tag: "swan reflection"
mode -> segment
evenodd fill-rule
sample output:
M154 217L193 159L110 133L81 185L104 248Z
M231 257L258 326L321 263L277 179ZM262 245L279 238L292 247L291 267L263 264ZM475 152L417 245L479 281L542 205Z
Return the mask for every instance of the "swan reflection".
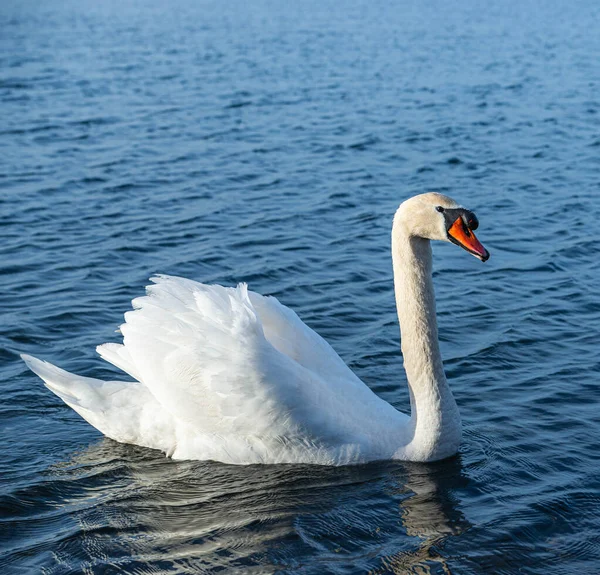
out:
M462 474L461 459L457 457L434 465L403 464L403 473L398 476L399 491L413 493L400 503L401 520L407 535L421 539L416 549L401 552L384 558L382 562L382 568L370 572L374 574L385 573L403 574L412 572L421 575L432 573L451 573L450 567L442 554L442 545L451 536L459 536L471 526L457 506L452 492L457 488L465 485L467 480Z
M447 538L461 533L470 526L454 502L453 491L464 482L459 459L434 465L383 463L341 468L290 465L268 466L231 466L207 462L173 462L150 450L103 440L49 471L64 491L61 503L80 525L80 531L62 547L61 563L116 564L127 572L152 570L156 568L171 572L205 572L219 569L249 573L295 572L297 566L319 557L318 564L355 565L357 572L386 573L451 573L440 550ZM389 549L402 549L390 555Z

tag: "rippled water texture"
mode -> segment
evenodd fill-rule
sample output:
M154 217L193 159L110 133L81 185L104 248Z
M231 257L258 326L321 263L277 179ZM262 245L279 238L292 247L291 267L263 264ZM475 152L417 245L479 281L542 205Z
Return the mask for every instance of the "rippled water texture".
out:
M355 1L243 2L8 2L0 6L1 244L0 573L346 573L563 574L597 572L600 561L599 437L598 380L599 365L600 8L594 2L382 2ZM19 351L34 354L84 376L113 377L116 371L96 357L94 345L119 339L114 330L152 273L162 272L231 285L243 279L256 291L277 296L324 336L367 384L401 410L409 408L394 307L389 240L392 213L404 197L429 190L447 192L478 213L480 237L493 256L485 265L450 244L434 246L440 334L447 373L462 413L466 435L459 457L436 465L377 464L339 469L298 466L233 467L207 462L172 462L157 452L108 441L61 402L17 358Z

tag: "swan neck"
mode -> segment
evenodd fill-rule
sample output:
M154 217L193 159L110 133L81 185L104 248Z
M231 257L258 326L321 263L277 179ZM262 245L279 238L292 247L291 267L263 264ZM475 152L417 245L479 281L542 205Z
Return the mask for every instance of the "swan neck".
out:
M413 450L412 457L416 459L429 460L446 457L455 453L460 442L461 424L457 406L446 380L439 345L432 271L432 254L429 240L410 235L400 223L395 222L392 238L393 265L396 301L401 335L401 346L410 394L412 439L409 448Z

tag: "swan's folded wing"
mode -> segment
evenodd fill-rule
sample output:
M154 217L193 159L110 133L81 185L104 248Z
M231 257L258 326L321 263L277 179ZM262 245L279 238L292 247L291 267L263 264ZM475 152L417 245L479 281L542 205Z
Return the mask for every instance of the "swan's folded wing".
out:
M304 323L293 310L283 305L274 297L266 297L253 292L249 292L249 298L262 324L265 337L277 350L291 358L304 367L318 374L325 379L343 379L346 386L356 385L363 387L363 383L345 363L326 340Z
M134 300L134 310L125 315L126 323L121 326L128 358L134 363L133 370L156 398L172 415L199 433L226 436L280 437L285 441L296 435L304 440L314 437L327 440L329 434L344 431L330 414L335 414L336 396L318 375L277 350L265 338L261 322L243 284L234 289L205 285L180 278L163 276L152 280L156 283L148 288L148 295Z

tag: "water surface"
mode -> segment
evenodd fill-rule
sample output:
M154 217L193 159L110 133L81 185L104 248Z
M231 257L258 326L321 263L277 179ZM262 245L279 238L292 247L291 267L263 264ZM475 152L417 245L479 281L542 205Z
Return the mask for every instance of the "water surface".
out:
M600 147L600 8L587 2L481 2L302 1L64 2L4 2L0 8L0 280L1 429L0 458L0 572L5 573L371 573L539 574L594 573L600 561L598 372L600 365L599 237ZM87 376L113 379L117 371L96 357L94 345L118 339L115 328L152 273L167 273L230 285L246 280L255 291L276 296L328 340L367 385L399 409L408 409L392 286L389 234L393 211L406 196L432 190L448 193L479 214L480 238L493 255L485 265L450 244L434 247L440 333L447 374L461 410L466 436L458 458L432 465L385 463L336 469L300 466L236 467L207 462L172 462L158 452L108 441L61 402L19 361L17 353L30 353Z

